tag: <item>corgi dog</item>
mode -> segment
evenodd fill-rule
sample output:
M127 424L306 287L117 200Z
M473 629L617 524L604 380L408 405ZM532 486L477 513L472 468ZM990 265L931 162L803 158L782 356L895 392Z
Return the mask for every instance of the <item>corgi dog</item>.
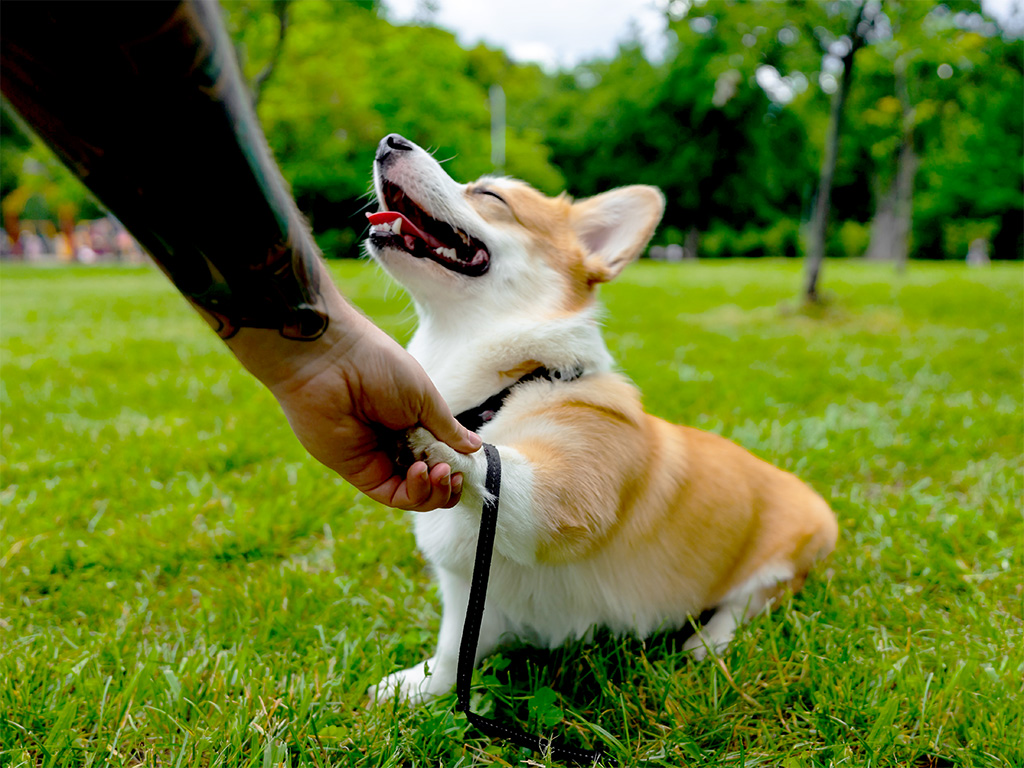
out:
M719 436L661 420L644 412L637 389L615 367L601 335L595 291L639 257L662 217L665 198L654 186L627 186L575 202L565 194L551 199L521 181L488 176L469 184L456 183L426 151L395 133L380 141L372 174L380 210L369 217L368 252L409 292L417 310L419 325L408 347L456 414L504 395L500 409L481 418L480 437L498 448L502 478L492 565L476 663L508 638L552 648L599 627L640 636L682 627L706 610L715 613L685 644L697 659L726 648L738 627L787 590L798 591L813 564L833 550L839 528L829 505L803 482ZM413 453L433 466L444 462L463 477L463 494L457 506L414 515L416 540L438 581L444 608L435 655L414 667L386 676L369 694L377 702L396 696L416 702L447 693L454 685L485 489L485 451L462 455L418 429L409 436Z

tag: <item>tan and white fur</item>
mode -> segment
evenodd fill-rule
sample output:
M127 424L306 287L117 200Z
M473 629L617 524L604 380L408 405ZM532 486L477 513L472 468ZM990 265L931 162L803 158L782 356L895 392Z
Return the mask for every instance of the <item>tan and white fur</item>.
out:
M401 150L378 155L374 176L380 202L385 207L384 183L394 185L430 217L452 225L486 245L491 260L486 274L470 277L396 248L370 246L371 254L411 293L420 322L408 349L423 366L455 413L475 406L539 366L567 372L581 366L585 375L568 383L538 380L517 387L495 419L479 430L482 439L497 446L503 467L493 564L476 662L509 638L553 648L598 626L641 636L686 625L692 617L712 608L715 614L686 644L696 658L725 649L736 629L786 590L799 590L811 566L834 548L837 520L824 500L796 477L761 460L722 437L667 422L643 412L637 389L616 368L602 338L594 292L639 256L661 218L664 204L660 190L646 186L623 187L588 199L548 198L519 180L487 177L465 186L452 180L426 151L398 137ZM370 693L378 701L397 695L415 702L446 693L454 684L484 490L485 454L460 455L421 430L413 436L414 449L432 465L445 462L465 478L459 505L414 516L417 543L436 573L444 605L436 654L412 668L386 676Z

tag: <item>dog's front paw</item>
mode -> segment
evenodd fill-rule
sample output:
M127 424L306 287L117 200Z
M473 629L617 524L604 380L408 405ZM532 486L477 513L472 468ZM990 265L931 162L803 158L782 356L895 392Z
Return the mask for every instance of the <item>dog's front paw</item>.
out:
M443 676L435 675L431 665L434 660L430 659L410 668L393 673L385 677L376 685L368 689L369 702L371 706L378 706L396 697L401 701L413 704L418 704L445 693L454 685L454 680L441 679Z
M463 487L483 491L486 474L486 457L483 449L471 454L462 454L437 439L426 429L418 428L409 432L407 438L409 447L415 459L424 461L432 467L445 462L451 467L452 473L461 473L463 477Z

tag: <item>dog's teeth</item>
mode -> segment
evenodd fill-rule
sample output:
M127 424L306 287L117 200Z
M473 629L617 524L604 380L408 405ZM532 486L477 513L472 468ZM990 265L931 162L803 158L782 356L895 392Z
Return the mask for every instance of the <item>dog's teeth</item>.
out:
M438 247L434 249L435 254L439 255L443 255L444 250L442 247Z
M402 218L396 218L391 224L391 229L393 233L397 234L401 234L402 222Z
M450 259L455 259L456 253L455 249L446 248L442 249L445 256Z
M458 234L462 240L465 245L469 245L470 243L469 237L465 233L460 230L456 230Z

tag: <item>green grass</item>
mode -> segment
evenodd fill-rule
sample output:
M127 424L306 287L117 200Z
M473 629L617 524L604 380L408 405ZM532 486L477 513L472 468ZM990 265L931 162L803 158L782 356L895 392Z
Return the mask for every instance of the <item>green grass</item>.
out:
M517 647L489 659L479 672L477 709L513 717L529 728L565 731L579 744L604 746L627 766L1021 766L1024 762L1024 525L1022 521L1022 369L1024 365L1024 273L1019 263L970 272L961 265L914 264L903 278L866 263L829 263L824 278L833 303L813 316L790 309L800 266L790 262L724 262L693 265L637 264L605 292L609 346L656 414L725 435L810 482L832 502L842 526L839 548L800 593L744 629L720 663L687 661L674 634L640 641L607 636L547 653ZM147 269L34 269L5 266L2 273L2 519L0 523L0 765L517 766L532 756L467 731L450 695L424 708L365 709L365 689L389 671L415 663L432 650L439 602L403 514L368 502L304 454L275 405L159 274ZM382 326L404 339L414 327L408 303L370 266L348 262L333 267L342 289Z

